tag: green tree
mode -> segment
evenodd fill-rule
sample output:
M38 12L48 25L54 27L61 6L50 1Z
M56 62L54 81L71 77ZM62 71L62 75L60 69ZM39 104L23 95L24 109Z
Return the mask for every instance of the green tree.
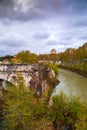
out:
M37 63L38 61L38 56L35 54L34 53L30 53L30 51L22 51L18 53L15 57L16 61L20 61L20 63L31 63L29 64L33 63Z
M56 75L58 74L58 66L56 64L48 63L47 66L48 67L53 69Z

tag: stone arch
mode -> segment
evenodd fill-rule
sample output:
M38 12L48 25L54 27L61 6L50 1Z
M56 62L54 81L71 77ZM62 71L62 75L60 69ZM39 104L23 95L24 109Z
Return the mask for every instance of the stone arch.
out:
M16 77L16 76L15 72L14 74L10 73L10 74L6 72L0 72L0 79L4 81L6 81L14 85L18 84L14 81L14 77Z
M27 86L29 86L29 84L31 77L32 69L32 65L26 64L0 64L0 79L1 79L5 80L14 84L15 82L17 85L17 80L15 80L17 75L18 72L23 78L24 82L24 84Z
M6 80L7 81L15 85L17 85L18 81L18 77L16 76L18 76L16 72L9 72L11 73L5 72L0 72L0 79ZM29 81L30 83L31 78L30 74L25 72L20 72L19 75L21 75L23 77L24 83L26 86L29 86Z
M12 84L14 83L7 81L9 80L1 79L0 80L0 89L2 89L2 88L6 90L7 90L7 87L11 86L15 86L15 84Z

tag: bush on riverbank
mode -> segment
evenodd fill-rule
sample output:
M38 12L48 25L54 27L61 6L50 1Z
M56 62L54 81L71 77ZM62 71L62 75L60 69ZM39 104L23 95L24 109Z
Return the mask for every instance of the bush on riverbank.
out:
M45 103L42 103L40 98L36 98L33 92L31 92L29 88L26 87L23 83L24 82L20 82L20 84L16 87L9 87L8 85L8 91L7 95L4 96L4 101L6 105L5 104L4 111L5 115L4 116L4 121L5 129L3 130L41 130L43 126L44 118L46 121L45 117L46 115L46 111L47 109Z
M75 72L86 77L87 77L87 63L85 64L73 65L73 64L69 66L63 65L58 65L59 68L70 70L70 71Z
M45 65L48 65L46 66L53 69L56 75L58 74L58 66L55 64L49 63Z
M80 64L74 65L72 64L71 66L72 68L80 70L87 73L87 63L80 63L82 64L78 63Z
M54 126L55 130L59 128L59 129L64 130L66 129L64 128L68 128L65 130L87 130L87 104L79 99L78 97L66 97L66 95L62 93L61 93L58 95L53 97L53 104L54 105L50 106L49 111L49 119L53 121Z
M4 113L5 113L4 120L5 126L4 130L44 130L53 130L54 127L54 130L65 130L66 127L67 129L68 130L87 130L87 104L82 101L77 97L67 97L64 93L60 93L59 95L53 97L53 104L49 106L49 101L45 98L50 98L48 97L40 98L36 98L32 91L31 93L28 87L27 89L26 86L22 83L24 82L20 82L20 84L16 87L9 87L9 93L7 93L4 97L3 101L5 102Z

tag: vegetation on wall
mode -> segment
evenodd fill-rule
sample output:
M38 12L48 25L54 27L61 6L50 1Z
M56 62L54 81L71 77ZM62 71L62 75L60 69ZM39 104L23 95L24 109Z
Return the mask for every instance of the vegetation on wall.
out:
M81 100L77 97L67 97L62 91L60 94L53 97L53 104L54 105L50 106L49 111L49 118L52 122L53 120L54 126L55 127L61 129L63 128L65 130L64 128L66 128L72 130L87 130L87 104Z
M51 105L49 105L49 101L47 100L45 96L43 96L43 101L42 98L36 98L33 93L31 93L29 88L25 88L27 87L22 83L24 82L20 82L20 84L16 87L8 87L8 91L5 95L3 99L5 105L3 109L4 113L4 130L26 130L49 130L48 128L48 124L50 124L49 129L54 128L54 130L59 129L61 130L65 128L69 128L71 130L87 130L87 106L86 102L81 101L78 97L67 97L64 93L60 93L60 94L53 97L53 101Z
M55 64L49 63L45 65L48 65L46 66L53 69L56 75L58 74L58 66Z
M4 123L5 127L4 130L22 130L20 129L25 130L36 130L34 129L38 128L38 130L41 130L41 128L43 124L41 125L42 121L43 122L46 112L46 107L44 103L41 103L40 99L36 98L35 97L33 93L34 92L30 92L30 89L25 86L21 80L20 81L20 82L18 86L16 87L9 87L8 85L8 92L5 96L4 94L4 100L5 104L4 111L5 115L4 116Z

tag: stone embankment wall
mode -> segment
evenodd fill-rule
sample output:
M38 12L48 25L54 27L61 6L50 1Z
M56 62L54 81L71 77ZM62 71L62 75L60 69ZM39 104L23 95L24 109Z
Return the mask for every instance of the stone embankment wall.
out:
M35 94L38 96L41 96L43 91L47 92L48 91L50 86L52 86L50 87L54 89L59 82L59 81L60 80L56 79L56 75L54 71L50 68L49 69L46 65L42 64L39 64L38 66L38 70L34 70L36 71L34 72L30 81L30 88L31 90L35 90Z

